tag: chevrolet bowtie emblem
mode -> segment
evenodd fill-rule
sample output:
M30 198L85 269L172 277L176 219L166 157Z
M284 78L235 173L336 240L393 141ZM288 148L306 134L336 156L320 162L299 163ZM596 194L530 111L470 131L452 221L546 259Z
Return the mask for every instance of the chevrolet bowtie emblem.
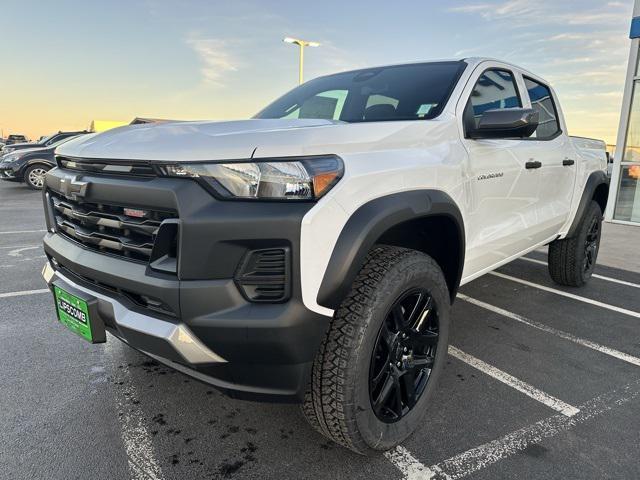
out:
M78 197L83 197L86 195L88 186L89 186L90 182L83 181L79 180L80 176L74 176L68 175L60 180L60 189L61 193L67 197L70 197L74 199Z

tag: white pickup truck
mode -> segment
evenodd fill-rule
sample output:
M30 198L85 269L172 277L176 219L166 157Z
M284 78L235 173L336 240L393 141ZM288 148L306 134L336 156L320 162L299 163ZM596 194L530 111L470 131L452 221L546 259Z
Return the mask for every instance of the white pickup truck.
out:
M93 343L106 341L107 331L150 357L238 397L258 400L300 402L307 420L322 434L363 455L395 446L421 424L447 356L450 308L460 286L543 245L549 245L549 271L554 282L578 287L588 280L595 266L608 187L604 142L569 137L557 97L545 80L512 64L486 59L466 59L370 68L317 78L285 94L250 120L227 122L190 122L129 126L72 140L57 149L57 167L47 173L44 196L48 231L43 242L48 259L42 274L53 291L60 322Z

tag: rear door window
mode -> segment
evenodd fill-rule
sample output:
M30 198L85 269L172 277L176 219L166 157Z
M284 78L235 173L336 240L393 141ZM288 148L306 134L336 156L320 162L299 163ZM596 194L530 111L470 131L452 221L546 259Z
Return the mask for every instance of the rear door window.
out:
M539 113L539 124L535 132L531 137L542 140L552 138L560 132L557 110L550 90L547 86L524 76L525 85L531 102L532 108Z

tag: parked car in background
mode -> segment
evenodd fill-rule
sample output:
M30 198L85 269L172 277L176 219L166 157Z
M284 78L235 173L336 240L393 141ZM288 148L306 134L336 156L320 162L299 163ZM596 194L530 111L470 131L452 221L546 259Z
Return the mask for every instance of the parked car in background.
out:
M47 172L56 165L54 155L54 151L57 146L78 136L89 132L81 132L71 136L64 136L56 141L44 147L25 149L20 150L4 155L0 160L0 179L9 181L24 182L29 187L36 190L42 189L44 181L44 177Z
M90 133L84 129L83 131L65 131L67 132L60 131L51 135L43 137L37 142L17 143L5 146L2 151L2 155L5 155L14 151L25 149L29 149L47 147L65 138L73 137L85 133Z
M10 145L18 143L27 142L28 142L28 140L26 136L18 134L13 134L9 135L4 143L6 144L4 145Z

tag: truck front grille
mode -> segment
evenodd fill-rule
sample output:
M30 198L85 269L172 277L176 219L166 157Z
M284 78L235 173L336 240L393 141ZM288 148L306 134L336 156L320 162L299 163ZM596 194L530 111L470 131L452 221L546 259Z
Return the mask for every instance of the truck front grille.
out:
M90 249L147 263L151 257L157 232L162 222L168 219L177 218L176 212L131 208L111 204L86 202L72 199L50 192L50 196L56 224L56 229L58 233Z
M151 177L156 176L156 172L153 166L149 162L119 161L112 160L108 162L104 161L72 158L57 156L56 159L58 166L63 169L87 173L98 174L136 176L146 176Z

